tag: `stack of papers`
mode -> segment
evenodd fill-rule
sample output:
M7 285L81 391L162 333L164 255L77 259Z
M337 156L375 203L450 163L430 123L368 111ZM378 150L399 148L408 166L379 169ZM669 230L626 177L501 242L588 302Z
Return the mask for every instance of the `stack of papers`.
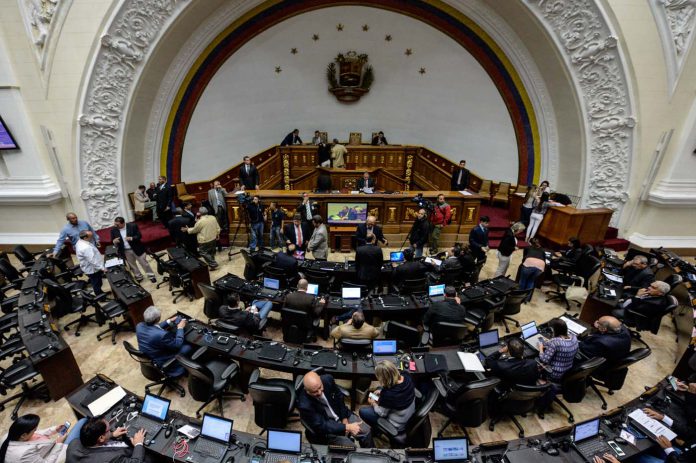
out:
M429 257L427 257L423 260L427 263L429 263L439 267L441 265L442 261L442 260L437 259Z
M579 335L583 333L588 329L586 328L580 324L565 316L558 317L565 322L567 326L568 329L572 332L577 335Z
M468 191L464 190L458 192L461 194L464 195L472 195L472 193Z
M675 433L661 422L654 419L645 414L642 409L637 409L629 414L629 417L642 427L651 437L656 438L660 436L664 436L670 441L677 437Z
M94 417L104 414L125 397L127 392L121 387L117 386L88 405L87 407Z
M623 283L623 279L622 276L615 275L611 273L605 271L601 271L604 276L604 277L613 282L619 283Z
M481 362L476 354L472 353L458 352L457 354L464 368L468 372L484 372L485 369Z
M113 259L108 259L105 263L105 268L109 268L122 265L125 264L123 260L119 258L111 258Z

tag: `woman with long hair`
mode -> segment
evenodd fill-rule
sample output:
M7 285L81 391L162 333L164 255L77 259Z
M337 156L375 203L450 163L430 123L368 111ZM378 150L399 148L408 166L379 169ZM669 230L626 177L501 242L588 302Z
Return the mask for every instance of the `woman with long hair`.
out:
M384 417L400 432L404 430L409 420L415 412L415 385L408 372L400 373L395 364L389 361L380 361L375 368L375 375L382 386L374 392L373 398L368 399L369 406L360 409L359 414L363 421L374 428L379 418Z
M33 414L28 414L19 417L12 424L0 448L0 463L61 463L65 461L67 448L65 442L68 437L67 433L60 434L64 429L64 425L56 426L38 431L40 416Z
M534 238L541 223L549 207L552 205L549 200L549 193L544 192L539 199L535 199L530 217L529 227L527 229L525 241L529 242L533 238Z
M531 185L531 186L526 193L521 209L521 214L520 221L526 228L529 224L530 217L533 209L533 203L537 197L538 189L536 185Z

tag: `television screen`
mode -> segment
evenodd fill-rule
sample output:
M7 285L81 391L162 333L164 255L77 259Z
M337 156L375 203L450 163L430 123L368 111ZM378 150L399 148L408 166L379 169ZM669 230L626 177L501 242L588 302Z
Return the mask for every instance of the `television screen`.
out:
M3 119L0 116L0 150L20 149L18 145L14 139Z
M365 222L367 217L367 203L328 203L327 208L328 224L356 224Z

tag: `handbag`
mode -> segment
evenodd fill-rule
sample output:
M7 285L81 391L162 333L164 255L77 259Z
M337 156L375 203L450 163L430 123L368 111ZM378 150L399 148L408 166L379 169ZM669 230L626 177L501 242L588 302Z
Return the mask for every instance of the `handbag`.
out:
M588 295L588 290L584 286L584 280L581 276L576 276L573 284L566 289L565 296L568 301L574 301L580 303L586 299Z

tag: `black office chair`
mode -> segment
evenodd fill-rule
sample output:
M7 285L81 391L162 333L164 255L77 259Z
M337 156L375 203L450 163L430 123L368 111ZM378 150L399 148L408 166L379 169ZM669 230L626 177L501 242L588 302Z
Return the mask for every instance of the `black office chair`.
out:
M248 281L255 281L260 277L261 271L247 249L240 249L240 253L245 261L245 265L243 274L244 278Z
M663 281L668 284L670 285L670 290L669 294L671 294L683 281L682 275L674 273L666 277Z
M571 310L570 302L566 297L567 288L573 285L578 285L587 288L590 280L595 273L598 272L601 266L599 259L590 254L582 255L578 261L576 267L573 271L560 271L552 276L552 280L557 289L554 291L549 291L545 293L549 296L546 301L558 300L562 302L566 305L566 309ZM581 302L574 301L579 308Z
M13 336L18 333L19 329L18 322L18 315L16 311L0 316L0 341L4 342Z
M515 416L525 416L536 408L536 402L549 391L551 384L547 384L530 386L531 385L513 385L509 390L504 392L496 402L496 406L492 414L494 415L489 422L489 430L494 431L495 424L499 422L506 417L510 418L517 428L519 432L519 437L523 438L525 435L524 429Z
M667 296L669 302L660 312L653 316L632 309L630 304L625 310L624 322L627 326L636 328L634 330L630 330L632 337L642 344L647 348L650 348L641 337L640 331L649 331L656 335L658 334L662 319L665 315L673 313L679 304L677 299L672 294ZM678 330L676 336L676 342L678 342Z
M134 331L130 321L130 320L127 316L128 312L127 307L120 302L115 300L111 300L102 305L96 306L98 320L100 318L108 322L108 329L98 333L97 340L101 341L103 337L109 333L111 333L111 341L114 346L116 343L116 335L121 332ZM124 318L119 321L115 320L120 317Z
M298 279L298 274L292 275L287 273L285 269L280 268L276 267L270 262L263 265L263 276L278 280L279 281L280 289L287 289L296 286Z
M344 352L348 352L352 355L353 353L358 354L369 352L372 350L372 339L367 339L342 338L334 341L335 347L339 350Z
M101 326L104 321L103 319L97 319L97 311L96 306L108 296L104 293L98 296L91 294L79 289L77 286L63 285L49 279L43 280L48 300L54 303L54 312L65 314L79 314L79 318L71 322L64 325L64 330L68 332L73 325L77 325L74 335L79 337L81 328L91 323ZM95 308L94 312L88 314L87 309L91 306Z
M305 436L308 442L315 444L326 445L338 436L326 434L314 430L309 423L302 419L300 414L300 421L305 429ZM303 383L304 375L298 375L295 380L295 384L296 396L299 397L304 388ZM343 396L347 398L350 397L350 393L344 388L336 384L336 386ZM320 375L324 374L323 367L319 367L312 370L313 371Z
M463 384L455 391L449 391L440 378L434 378L433 383L439 391L442 398L440 402L439 410L448 418L438 432L440 438L453 420L458 425L466 432L467 427L475 428L484 423L489 417L488 403L490 394L501 381L497 378L492 377L481 380L473 381Z
M191 398L204 403L196 412L196 418L200 417L201 411L213 401L217 401L220 411L220 415L224 417L223 398L238 398L242 401L246 400L244 394L227 390L231 383L238 374L239 368L236 363L215 358L199 363L198 361L207 351L207 347L201 347L189 359L178 354L175 359L188 371L188 388Z
M305 269L302 269L302 272L309 283L315 284L319 286L319 294L328 294L334 286L335 280L335 276L332 276L330 273L319 270L316 270L309 268Z
M194 301L195 292L190 274L179 267L179 265L173 260L164 261L163 256L167 254L166 252L159 253L147 252L156 262L157 273L162 276L162 280L156 285L157 290L164 284L168 284L168 288L172 296L174 296L173 303L176 304L179 299L184 296L188 297L190 301ZM177 290L176 288L182 288Z
M460 323L442 322L436 322L429 328L431 342L434 347L448 346L455 345L460 345L466 338L469 332L468 326Z
M15 294L11 296L6 296L4 288L0 288L0 309L4 315L10 313L16 309L18 304L19 294Z
M0 259L0 272L5 278L8 288L20 289L23 281L27 272L27 268L22 268L18 269L13 266L7 259Z
M176 362L176 358L172 358L167 362L163 364L161 368L156 365L152 360L127 341L123 340L123 346L132 358L140 364L141 373L144 377L152 382L145 386L145 392L149 394L152 387L157 386L161 386L157 394L161 396L165 388L173 389L177 391L181 397L185 397L185 389L177 383L177 378L169 376L165 371L169 368Z
M430 339L430 333L426 331L419 332L417 328L395 321L386 321L383 330L385 339L396 339L400 349L409 350L414 347L419 347L427 345Z
M490 330L494 323L496 316L503 310L506 300L506 296L492 298L486 298L466 304L466 309L465 322L472 325L474 327L472 331L478 333Z
M26 400L33 400L40 399L48 403L50 399L46 385L43 381L30 385L30 381L35 381L39 373L35 369L30 359L26 358L10 365L5 369L0 369L0 395L6 396L8 391L17 387L22 387L20 392L0 401L0 411L4 411L6 405L15 400L19 399L12 411L11 416L11 420L16 420L18 415L19 410Z
M436 388L432 388L426 396L418 398L421 393L417 393L416 406L415 412L406 425L405 429L400 432L385 418L379 417L377 424L377 429L387 437L390 444L390 448L402 449L406 447L419 448L428 448L432 435L432 428L429 418L429 414L435 405L439 397L439 393Z
M507 323L509 321L514 323L516 327L520 328L520 322L509 316L520 313L522 304L534 290L534 288L527 290L512 290L507 296L503 309L496 314L495 321L500 322L504 325L506 333L511 333Z
M203 311L208 320L210 324L210 320L219 318L219 310L223 303L222 296L218 292L214 286L202 283L198 283L198 287L202 294L205 302L204 303Z
M16 258L21 262L24 267L28 268L32 266L36 261L36 256L45 253L45 251L33 252L35 253L30 252L22 245L17 245L12 251Z
M415 279L407 279L400 281L398 281L394 284L392 289L397 292L401 295L423 295L427 294L428 286L427 277Z
M10 337L5 341L0 344L0 359L5 359L12 358L13 363L21 358L25 357L26 352L26 347L23 342L21 337L18 333Z
M647 348L639 348L631 351L625 357L610 365L606 365L602 370L595 371L590 377L590 386L601 399L604 405L606 402L598 387L602 387L607 389L609 395L613 395L614 391L619 390L622 388L628 373L629 366L647 357L651 354L651 350Z
M314 319L306 311L283 307L281 310L281 318L283 337L283 341L288 343L301 344L317 338L314 334Z
M292 412L295 406L296 394L294 383L290 380L275 378L266 379L260 377L260 369L255 369L251 375L248 384L249 393L253 401L255 416L254 414L255 424L262 429L260 435L264 433L268 428L285 428L291 417L293 416Z
M588 386L592 384L591 375L607 361L602 357L596 357L578 363L565 373L562 379L561 390L563 400L569 403L579 403L584 399ZM568 423L574 423L574 417L572 413L557 395L554 399L554 403L558 404L568 415ZM603 403L602 408L606 410L607 405L602 396L599 396ZM543 418L544 414L542 409L539 417Z

